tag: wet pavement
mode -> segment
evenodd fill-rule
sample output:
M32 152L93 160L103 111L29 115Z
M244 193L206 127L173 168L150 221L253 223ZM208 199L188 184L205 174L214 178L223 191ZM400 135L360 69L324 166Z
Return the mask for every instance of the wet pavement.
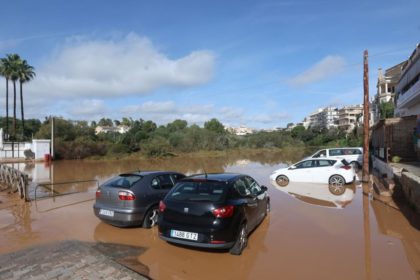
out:
M12 280L19 279L37 279L41 280L50 279L58 279L62 280L67 279L122 279L126 280L139 279L146 279L118 262L124 263L126 256L120 259L115 260L107 254L104 254L102 249L107 247L103 244L93 244L76 241L64 241L46 245L33 247L14 253L5 254L0 256L0 278ZM122 246L117 246L111 245L113 255L120 253L130 253L133 249L128 250Z
M56 162L53 167L52 178L55 182L63 181L96 179L101 182L117 173L139 169L167 169L190 173L196 173L204 169L208 172L238 172L250 174L261 184L269 186L272 212L250 236L248 246L241 256L233 256L228 253L199 250L172 245L157 238L157 229L127 228L117 228L103 223L94 216L92 208L96 186L62 186L53 193L81 192L50 198L46 198L26 203L9 196L0 196L0 242L0 254L5 254L36 246L67 240L132 246L143 249L130 262L134 269L154 279L338 279L420 279L420 230L419 216L412 212L395 210L363 194L361 186L356 184L349 185L342 196L333 196L327 192L329 186L306 184L290 184L286 190L269 181L269 174L286 162L297 160L283 155L261 155L250 157L240 155L209 158L181 158L146 161L86 162ZM103 255L113 255L108 251L104 250Z

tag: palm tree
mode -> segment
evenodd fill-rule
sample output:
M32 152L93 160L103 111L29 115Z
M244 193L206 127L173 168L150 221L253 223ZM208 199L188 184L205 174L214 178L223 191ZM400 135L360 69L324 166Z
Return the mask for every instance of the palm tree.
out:
M23 83L28 82L34 78L35 76L34 67L28 64L26 60L23 60L20 65L19 77L20 87L20 97L21 109L22 129L22 140L24 136L24 126L25 128L24 121L24 116L23 95Z
M9 110L8 110L9 86L9 61L5 58L1 58L0 63L0 75L4 77L5 77L6 83L6 125L5 134L8 138L8 132L9 128L8 127L9 123L8 120L8 116Z
M22 61L19 55L15 54L8 54L7 53L6 58L8 61L8 69L9 79L12 81L13 85L13 94L14 92L13 99L13 132L12 134L14 138L16 135L16 81L19 79L20 75L19 75L22 62Z

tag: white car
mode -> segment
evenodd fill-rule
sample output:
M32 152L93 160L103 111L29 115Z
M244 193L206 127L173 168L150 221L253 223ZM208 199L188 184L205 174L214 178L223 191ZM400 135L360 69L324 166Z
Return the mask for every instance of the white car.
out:
M348 162L354 166L361 167L363 163L363 148L359 147L346 147L344 148L335 148L323 149L318 151L312 155L307 158L307 159L314 158L325 158L336 159L336 160L340 159L344 159Z
M341 187L345 184L354 182L355 176L355 169L345 160L340 160L328 158L324 158L320 159L306 159L301 161L286 168L282 168L275 171L270 175L270 179L276 182L279 186L287 186L289 182L297 182L320 183L327 183L333 186ZM343 189L339 188L338 193ZM330 191L334 191L330 189Z

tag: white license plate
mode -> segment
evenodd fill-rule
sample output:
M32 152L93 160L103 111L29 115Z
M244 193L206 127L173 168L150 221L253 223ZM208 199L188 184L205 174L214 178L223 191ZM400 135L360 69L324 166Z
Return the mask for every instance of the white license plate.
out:
M102 215L112 217L114 216L114 211L104 209L100 209L99 214Z
M198 235L197 233L187 232L183 231L171 230L171 237L174 237L184 239L192 240L197 241L198 239Z

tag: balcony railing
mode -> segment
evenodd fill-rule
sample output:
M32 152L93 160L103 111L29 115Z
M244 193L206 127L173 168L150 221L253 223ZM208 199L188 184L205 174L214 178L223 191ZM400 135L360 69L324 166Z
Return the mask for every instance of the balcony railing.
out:
M410 107L415 104L419 102L420 102L420 80L419 80L407 91L403 94L399 95L397 102L397 107L399 110L404 108L405 107Z

